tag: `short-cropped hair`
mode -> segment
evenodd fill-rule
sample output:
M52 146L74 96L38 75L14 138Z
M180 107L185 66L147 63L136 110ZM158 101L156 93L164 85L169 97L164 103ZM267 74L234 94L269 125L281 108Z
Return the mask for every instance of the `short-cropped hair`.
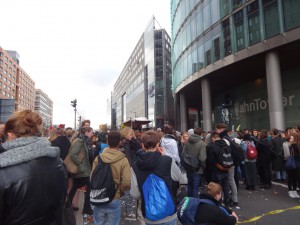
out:
M214 197L218 194L221 194L222 190L222 188L220 184L212 182L210 182L207 187L207 193Z
M141 142L144 146L147 149L154 148L159 143L160 139L158 134L157 133L157 132L150 130L151 131L147 131L142 135Z
M119 131L112 131L108 133L107 138L107 142L110 148L114 148L118 146L121 140L121 135Z
M201 128L197 127L199 128L194 128L194 134L196 134L200 136L201 135L203 131L202 132L202 128Z

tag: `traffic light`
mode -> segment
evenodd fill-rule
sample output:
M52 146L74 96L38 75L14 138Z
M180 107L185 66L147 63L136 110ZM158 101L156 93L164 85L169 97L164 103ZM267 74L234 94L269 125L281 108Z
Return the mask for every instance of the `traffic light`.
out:
M78 122L81 122L81 116L78 117Z
M71 101L71 106L75 108L76 108L77 102L76 98L75 100Z

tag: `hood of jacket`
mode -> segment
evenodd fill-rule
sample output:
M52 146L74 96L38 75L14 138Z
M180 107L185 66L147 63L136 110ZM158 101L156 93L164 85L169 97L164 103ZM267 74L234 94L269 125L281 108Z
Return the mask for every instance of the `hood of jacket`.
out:
M2 144L2 146L6 151L1 154L0 161L0 167L6 167L18 164L42 157L49 157L56 158L60 156L60 151L58 147L52 147L50 142L47 138L43 137L37 137L34 136L30 137L23 137L17 138L11 141L8 141Z
M126 157L124 153L119 150L109 148L105 148L101 154L100 155L101 158L104 163L113 163L120 160L121 159L125 158Z
M189 136L188 141L189 143L193 144L198 142L202 140L200 135L194 134L193 134Z
M137 156L136 164L141 170L146 171L153 171L157 168L159 161L159 157L160 159L161 155L160 153L155 151L156 152L150 152L152 151L147 152L144 150L139 150L137 153L138 158Z

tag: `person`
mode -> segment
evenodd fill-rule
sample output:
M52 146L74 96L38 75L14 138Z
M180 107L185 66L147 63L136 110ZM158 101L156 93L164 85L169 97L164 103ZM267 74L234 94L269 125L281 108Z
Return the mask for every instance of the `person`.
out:
M57 216L57 212L62 206L66 191L66 181L67 175L62 161L59 156L60 152L58 147L52 147L46 137L40 137L42 126L42 119L39 114L30 110L16 111L7 122L4 130L7 140L3 145L6 151L1 154L0 161L0 225L7 225L33 224L54 225L59 225Z
M259 140L256 146L257 151L258 155L257 156L257 172L259 176L260 184L260 188L263 189L270 189L272 186L272 178L271 163L272 159L276 156L273 156L273 152L272 145L268 139L268 133L265 129L261 129L263 130L260 130L260 135Z
M223 170L219 167L217 166L218 162L219 155L222 148L227 145L227 140L221 139L219 134L217 132L213 132L211 135L211 142L207 147L207 158L206 163L207 163L206 167L211 168L212 173L211 178L212 181L221 185L223 190L224 196L224 201L225 207L229 207L230 205L230 196L229 177L228 170Z
M217 133L219 133L220 138L224 139L226 142L226 144L230 146L232 155L233 157L234 164L228 171L229 186L231 191L230 205L233 206L238 206L238 205L237 184L235 180L235 168L238 167L241 162L240 162L235 158L233 153L234 151L233 142L232 138L229 137L227 128L226 124L222 123L216 125L216 129Z
M174 130L172 126L168 125L169 126L165 126L164 134L165 132L165 134L163 138L161 138L160 145L162 147L165 149L167 155L173 158L177 164L178 165L180 165L180 160L179 153L178 149L177 140L174 134Z
M131 180L131 176L130 165L124 153L120 151L121 136L120 132L116 131L110 131L108 135L107 139L109 147L104 149L100 155L101 159L105 163L109 163L112 169L112 174L115 182L115 186L118 187L114 199L110 203L103 205L95 205L93 211L94 209L94 225L103 225L107 224L112 225L118 225L120 221L121 215L121 202L120 198L121 194L130 189ZM98 158L96 158L93 163L92 175L94 170L98 163Z
M201 138L202 129L200 128L195 128L194 130L194 134L190 135L186 144L183 151L189 153L195 157L199 159L200 168L196 171L187 171L188 185L187 196L196 198L199 196L198 191L199 193L199 188L201 185L201 180L204 173L204 170L206 166L206 145Z
M65 159L69 151L71 144L69 140L64 133L64 130L61 128L54 128L50 130L50 135L52 132L52 136L51 134L49 140L50 141L52 146L54 146L59 147L60 151L60 159L61 157L63 161Z
M299 148L297 143L300 136L296 133L291 133L287 138L283 145L283 148L285 148L284 154L284 158L286 161L289 157L293 157L295 161L296 168L288 168L286 169L287 173L288 187L288 193L289 197L294 198L300 198L296 190L297 188L298 179L300 178L300 153Z
M247 157L245 157L245 177L246 189L249 190L255 190L255 188L257 184L257 175L256 162L256 158L252 159L247 159ZM242 143L241 141L241 146L245 152L246 155L247 153L247 145L251 144L254 148L255 146L254 142L251 138L250 134L245 134Z
M140 143L135 136L134 130L128 127L123 127L120 132L122 139L121 146L120 144L121 151L123 151L127 158L131 167L132 167L134 162L135 162L137 157L136 153L141 147ZM130 193L130 190L126 190L123 194L121 198L124 201L126 214L125 220L136 220L136 215L134 212L134 200Z
M178 148L179 156L181 157L182 152L184 147L186 144L188 140L189 136L188 132L183 132L185 133L181 134L180 141L178 141Z
M280 182L285 182L286 178L286 172L284 164L284 158L283 147L284 139L281 138L280 131L277 129L273 129L273 132L274 136L271 141L272 147L276 157L272 162L272 168L275 172L275 174L276 178L275 181Z
M90 127L85 127L85 126L80 129L80 133L79 137L75 140L74 140L70 149L70 156L74 163L78 166L79 170L78 174L73 175L73 182L72 187L70 191L69 196L71 203L73 200L73 198L78 188L85 186L86 186L86 190L84 194L85 195L84 200L84 205L83 209L82 214L85 214L92 215L93 213L90 203L90 183L89 179L91 171L91 168L89 154L89 149L88 144L93 134L93 129ZM84 157L82 161L79 159L79 155L80 151L84 151Z
M159 138L158 134L154 131L149 130L144 133L141 140L142 144L142 149L137 152L137 159L133 166L132 176L131 181L131 188L130 192L133 197L137 200L141 198L142 200L142 213L145 220L145 225L152 224L160 224L177 225L177 219L176 210L170 215L160 220L153 221L148 219L145 212L145 204L143 196L143 191L142 187L150 173L154 171L155 175L163 179L171 195L174 204L176 204L175 198L176 194L173 190L172 186L173 182L171 181L176 181L178 182L181 178L181 172L179 168L176 164L174 159L167 155L165 155L164 149L159 146Z
M220 185L216 183L212 182L210 182L207 187L207 193L201 193L200 195L200 199L206 199L210 200L215 204L210 204L202 203L199 204L195 218L196 225L197 224L208 224L229 225L233 225L237 223L238 221L238 217L235 212L231 210L228 208L223 208L223 210L220 208L219 203L222 197L222 189ZM225 209L227 213L224 212Z

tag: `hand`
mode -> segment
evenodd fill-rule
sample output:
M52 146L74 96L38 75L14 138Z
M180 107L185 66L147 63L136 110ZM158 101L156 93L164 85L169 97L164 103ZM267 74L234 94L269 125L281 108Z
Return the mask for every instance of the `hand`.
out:
M165 155L166 153L164 148L159 146L155 149L158 149L156 150L162 154L160 155Z
M236 218L236 222L238 222L238 217L234 211L233 210L231 215L235 217Z

